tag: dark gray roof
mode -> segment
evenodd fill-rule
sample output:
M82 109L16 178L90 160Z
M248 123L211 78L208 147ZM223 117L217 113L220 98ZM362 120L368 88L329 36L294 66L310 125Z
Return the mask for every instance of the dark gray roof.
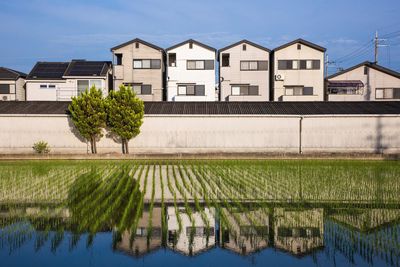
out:
M3 67L0 67L0 80L16 80L19 78L26 78L27 74L11 69Z
M165 50L168 51L181 46L189 43L193 43L206 49L210 50L214 52L216 52L216 49L210 46L204 44L193 39L189 39L189 40L184 41L168 48Z
M371 101L369 102L145 102L145 114L162 115L223 115L338 115L387 114L400 114L400 102ZM0 102L0 114L66 114L70 102L36 101L19 102L9 101Z
M257 44L245 39L242 40L237 42L220 49L219 50L218 52L220 53L226 50L241 44L245 43L260 49L269 52L271 52L271 50L263 46Z
M277 51L292 45L298 43L305 45L320 51L323 52L327 51L325 50L327 49L323 47L313 43L300 38L293 41L282 45L274 49L273 50L273 51Z
M76 60L72 60L70 63L63 76L106 76L110 68L111 64L111 62L107 61L96 61Z
M136 38L122 44L116 46L110 49L112 51L116 50L125 46L129 45L133 43L138 42L142 44L150 47L154 49L158 50L162 52L164 51L164 49L151 43L150 43L138 38Z
M395 77L400 79L400 73L397 72L393 70L386 68L375 63L368 61L366 61L349 68L336 73L327 77L328 80L335 77L363 66L367 66L368 67L387 74Z
M63 75L69 64L68 62L37 62L27 77L27 79L43 80L58 80L62 79Z
M77 60L73 60L70 62L37 62L32 70L27 77L28 80L61 80L65 76L80 76L84 77L91 76L103 76L107 75L108 71L111 66L111 61L95 61Z

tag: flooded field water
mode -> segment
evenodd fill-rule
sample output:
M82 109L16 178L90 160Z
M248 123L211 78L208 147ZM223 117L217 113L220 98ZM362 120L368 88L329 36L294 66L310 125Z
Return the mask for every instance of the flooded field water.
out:
M222 266L400 266L400 164L396 161L280 160L160 161L26 161L0 163L0 256L5 266Z

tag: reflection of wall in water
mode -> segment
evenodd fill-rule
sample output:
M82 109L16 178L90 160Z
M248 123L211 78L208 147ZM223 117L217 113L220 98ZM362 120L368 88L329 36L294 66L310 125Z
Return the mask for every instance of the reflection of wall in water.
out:
M150 216L149 210L144 210L141 218L139 219L134 241L131 248L130 244L131 231L126 231L122 233L121 241L117 245L117 249L126 253L135 255L136 256L140 256L146 253L161 247L162 224L161 213L161 207L154 207L152 217L152 232L148 243L148 228L149 224Z
M193 255L210 248L215 245L215 223L214 208L204 208L204 212L209 223L209 229L210 233L207 241L207 225L203 220L200 212L192 210L192 217L194 221L195 233L192 246L190 246L190 236L192 229L192 223L184 207L179 207L179 213L182 223L182 230L178 237L179 225L176 213L175 207L171 206L167 208L168 240L168 247L188 255Z
M243 212L235 212L235 214L231 213L225 207L221 210L228 222L228 225L224 225L221 221L221 229L220 233L221 237L221 245L226 248L235 252L246 255L264 248L268 247L269 229L269 216L265 210L261 209ZM252 217L253 223L248 219ZM230 229L225 228L230 226Z
M323 235L323 208L307 209L297 209L275 208L274 211L274 243L275 247L292 253L296 255L301 255L306 254L317 248L324 246Z

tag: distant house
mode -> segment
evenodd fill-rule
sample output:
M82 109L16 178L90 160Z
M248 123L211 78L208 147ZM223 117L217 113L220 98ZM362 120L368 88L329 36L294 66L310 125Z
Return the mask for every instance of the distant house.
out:
M400 73L394 71L371 62L367 61L327 77L326 82L327 101L389 101L400 100Z
M26 99L25 92L25 82L26 74L18 71L3 67L0 67L0 101L23 101Z
M102 90L103 94L107 96L109 89L112 89L111 62L105 61L72 60L71 62L38 62L26 78L26 95L28 101L63 101L70 100L72 96L76 96L93 86Z
M273 75L272 79L273 83L273 97L274 101L324 101L324 68L325 48L302 39L298 39L278 47L273 50Z
M246 40L242 40L219 50L218 54L220 79L220 101L269 101L270 84L269 83L270 76L269 69L270 50L269 49Z
M131 86L136 93L138 97L145 101L161 101L164 99L165 89L165 53L163 49L155 45L137 38L112 48L113 58L114 89L117 89L121 85Z
M213 48L194 40L190 39L166 49L167 53L167 101L216 101L215 78L215 69L216 49Z

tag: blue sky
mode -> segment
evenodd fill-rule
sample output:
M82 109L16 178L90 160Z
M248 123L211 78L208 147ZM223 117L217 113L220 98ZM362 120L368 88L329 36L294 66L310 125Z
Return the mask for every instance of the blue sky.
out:
M244 38L265 46L271 49L284 43L300 37L326 47L330 60L341 61L330 65L330 73L335 72L338 67L347 67L365 60L373 60L372 40L375 30L387 39L385 43L390 46L380 47L379 63L400 72L400 0L394 0L312 0L282 0L276 1L260 0L100 0L0 0L0 65L23 71L29 72L36 61L65 61L73 59L111 60L110 48L123 42L138 37L163 47L167 47L191 37L218 49Z

